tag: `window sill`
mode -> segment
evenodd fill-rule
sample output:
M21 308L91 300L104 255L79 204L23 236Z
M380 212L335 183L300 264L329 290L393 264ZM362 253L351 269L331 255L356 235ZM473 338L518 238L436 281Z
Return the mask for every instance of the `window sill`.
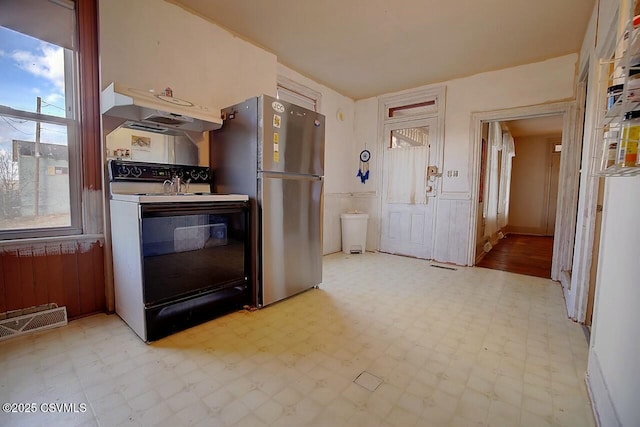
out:
M100 241L101 245L104 243L104 234L77 234L73 235L49 237L26 238L22 239L0 240L0 249L4 249L28 246L36 244L56 243L88 241Z

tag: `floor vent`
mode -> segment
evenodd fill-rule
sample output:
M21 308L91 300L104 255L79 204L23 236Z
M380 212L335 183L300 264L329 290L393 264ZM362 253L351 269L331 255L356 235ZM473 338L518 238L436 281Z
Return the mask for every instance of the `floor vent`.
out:
M66 307L57 307L56 304L43 305L41 310L39 307L37 311L31 312L27 314L15 315L15 312L0 321L0 341L10 338L20 336L29 333L53 328L63 326L67 324L67 316ZM31 308L29 311L33 311Z
M372 392L374 391L382 384L383 380L378 377L367 372L363 371L353 382L368 390Z
M448 270L455 271L457 271L457 268L450 267L437 265L433 264L429 265L432 267Z

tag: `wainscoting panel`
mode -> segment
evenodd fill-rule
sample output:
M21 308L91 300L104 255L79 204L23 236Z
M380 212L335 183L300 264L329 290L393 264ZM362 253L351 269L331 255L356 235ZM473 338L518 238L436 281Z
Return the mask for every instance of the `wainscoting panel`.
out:
M378 250L380 227L378 200L375 192L363 192L361 193L325 193L324 200L323 247L323 254L327 254L341 251L341 231L340 214L345 212L354 211L364 212L369 215L366 250L371 251ZM471 200L459 199L438 199L437 214L434 236L429 235L424 238L436 238L433 259L460 265L467 265L467 256L469 241L469 231L471 215ZM415 229L413 234L418 235L419 230Z
M380 223L378 212L378 203L377 194L374 192L356 192L352 194L350 201L350 208L357 211L367 213L369 217L368 220L367 232L366 251L377 251L379 239Z
M72 318L98 312L104 312L106 308L103 254L103 245L101 241L66 241L60 242L35 243L18 247L8 247L0 248L0 313L51 303L67 307L68 318Z
M467 265L467 256L469 241L469 233L470 221L472 213L470 208L471 204L470 200L450 199L441 199L438 202L436 229L435 233L436 237L436 241L434 259L438 261L452 263L460 265Z

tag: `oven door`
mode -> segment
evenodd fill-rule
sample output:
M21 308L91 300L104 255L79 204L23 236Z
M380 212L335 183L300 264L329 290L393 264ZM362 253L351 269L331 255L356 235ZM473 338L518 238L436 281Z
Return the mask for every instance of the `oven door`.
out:
M248 208L245 202L219 202L185 203L173 203L141 204L141 238L143 265L143 295L145 306L149 307L214 291L223 290L247 283Z

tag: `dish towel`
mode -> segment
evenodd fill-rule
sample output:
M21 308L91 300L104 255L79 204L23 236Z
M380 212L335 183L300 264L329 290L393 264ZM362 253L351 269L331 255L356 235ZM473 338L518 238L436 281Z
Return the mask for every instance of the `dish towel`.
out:
M425 146L418 147L394 148L387 148L388 168L387 202L392 203L417 204L424 204L427 202L426 191L426 172L428 161L429 149Z

